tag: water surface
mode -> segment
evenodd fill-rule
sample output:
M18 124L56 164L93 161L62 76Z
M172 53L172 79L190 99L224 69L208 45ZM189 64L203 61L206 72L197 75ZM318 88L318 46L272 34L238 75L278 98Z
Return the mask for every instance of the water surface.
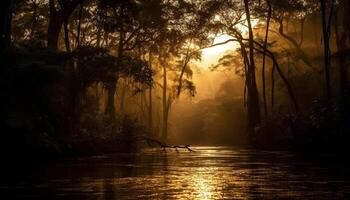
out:
M21 174L19 177L0 182L0 194L9 199L197 199L201 200L212 199L350 199L350 182L348 165L341 163L331 155L317 156L317 160L311 156L302 157L286 152L260 151L226 147L194 147L195 152L179 151L165 152L149 149L136 154L118 154L68 159L54 163L48 164Z

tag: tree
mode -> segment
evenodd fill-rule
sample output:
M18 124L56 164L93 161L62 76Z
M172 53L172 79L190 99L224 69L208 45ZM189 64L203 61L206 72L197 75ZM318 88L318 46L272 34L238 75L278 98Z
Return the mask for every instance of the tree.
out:
M81 4L83 0L58 0L58 2L55 1L57 0L49 0L49 8L50 12L49 17L49 21L47 35L47 44L48 48L54 51L58 51L58 41L60 32L63 24L68 21L68 20L70 16L79 4ZM61 9L57 9L58 3L60 8Z
M249 78L247 79L248 81L247 87L248 91L248 102L247 100L248 108L248 129L251 134L253 132L255 127L260 123L260 113L259 100L256 82L255 71L256 65L255 67L254 54L254 36L251 23L250 16L249 6L249 2L248 0L244 0L244 4L245 12L247 20L249 33L249 64L247 64L248 74Z
M299 0L287 0L285 1L271 0L270 3L272 7L272 18L278 25L277 31L282 38L289 42L290 45L295 48L296 55L296 59L302 60L305 64L307 66L314 71L316 70L312 63L310 56L302 49L303 39L303 31L304 23L306 15L314 11L313 3L304 2ZM288 24L291 19L295 19L300 21L301 27L301 36L299 41L293 37L286 33L285 26L286 22Z
M337 18L335 21L335 28L337 45L339 57L340 85L341 97L345 103L345 98L349 89L349 79L348 75L350 67L349 63L349 59L350 51L349 52L350 44L350 21L347 15L348 10L350 9L350 5L349 1L343 0L338 4L338 11L336 14Z
M1 54L11 47L11 31L12 11L12 0L4 0L0 2L0 14L1 12L0 19L0 44Z
M324 45L324 66L325 76L326 90L327 104L327 108L330 109L332 93L331 95L331 89L330 70L330 49L329 44L330 30L330 26L327 24L332 22L331 21L332 13L334 1L332 3L330 16L327 22L326 15L326 5L325 0L320 0L320 5L322 20L323 43Z
M237 42L240 46L239 52L241 55L243 65L242 70L238 70L238 72L243 72L245 80L247 95L248 125L249 123L248 129L249 133L253 133L255 128L260 122L260 116L255 113L260 113L259 100L255 78L255 72L256 68L254 59L256 52L271 59L273 64L272 73L276 70L284 83L293 105L296 111L298 111L298 103L291 85L285 76L278 62L277 58L273 52L267 48L266 34L264 44L262 44L258 41L254 39L252 28L250 22L250 28L249 30L248 15L245 13L250 12L249 3L247 0L246 4L242 5L235 3L224 4L222 11L218 10L219 20L214 20L214 23L221 28L224 33L229 34L232 38L224 42L211 45L214 46L221 45L230 42ZM219 60L219 66L224 66L233 65L237 59L235 55L226 55ZM245 23L246 21L248 25L248 38L243 38L245 37L239 27L240 25ZM227 7L232 8L235 12L228 14ZM271 88L275 87L272 80ZM273 101L273 97L270 99Z
M272 8L271 4L269 0L266 0L266 1L268 8L268 12L266 22L266 27L264 43L264 51L262 65L262 82L263 100L264 106L265 116L267 116L267 107L266 92L266 88L265 71L266 71L265 66L266 51L267 47L268 39L269 27L272 14Z
M115 2L106 0L104 5L107 9L107 13L116 18L106 17L105 26L107 32L112 32L116 31L118 36L117 49L117 55L120 61L122 60L125 53L135 50L138 46L142 45L149 40L152 40L154 30L157 30L164 25L161 15L161 11L156 9L162 9L161 2L157 1L157 0L150 2L119 1ZM108 95L106 108L105 112L111 117L113 118L115 114L114 99L116 93L119 76L118 72L110 74L109 79L110 80L107 84L107 89ZM141 17L146 13L150 13L150 6L153 6L154 13L149 15L145 18Z

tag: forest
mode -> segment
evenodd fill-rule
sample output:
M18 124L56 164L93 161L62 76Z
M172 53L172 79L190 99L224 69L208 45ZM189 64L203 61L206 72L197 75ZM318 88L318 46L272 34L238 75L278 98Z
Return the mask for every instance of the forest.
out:
M237 144L254 148L341 152L347 148L350 117L349 107L350 23L347 13L350 9L350 1L344 0L189 0L1 0L0 46L1 56L1 151L10 157L16 155L20 156L47 157L65 155L93 154L108 152L133 152L142 147L142 140L165 144L200 144L200 138L207 138L205 145L210 141L221 141L217 137L224 137L225 144ZM210 73L224 72L236 77L237 81L218 85L221 94L212 94L215 98L192 101L192 105L183 108L175 123L170 121L172 113L180 112L178 104L185 99L189 101L196 98L199 86L194 78L203 68ZM208 67L201 67L204 53L207 49L219 47L233 43L232 48L220 54L220 58ZM203 131L204 117L215 113L217 123ZM193 114L192 119L182 118L187 112ZM183 129L191 130L193 135L181 133ZM222 34L227 39L216 42ZM225 136L219 135L225 128ZM182 129L175 129L178 123ZM218 74L217 80L224 78Z
M199 199L350 199L350 175L346 157L349 149L350 127L350 37L350 0L0 0L0 153L2 157L0 177L0 194L3 199Z

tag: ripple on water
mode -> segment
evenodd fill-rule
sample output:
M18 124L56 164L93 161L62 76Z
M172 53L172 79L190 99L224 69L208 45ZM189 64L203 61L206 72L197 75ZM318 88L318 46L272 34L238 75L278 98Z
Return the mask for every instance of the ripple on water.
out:
M45 166L39 170L23 177L23 179L15 183L1 183L0 188L1 194L23 199L29 198L36 199L166 199L281 199L345 199L349 197L350 187L350 180L347 174L348 167L340 164L325 160L307 160L286 152L257 151L226 147L194 147L195 152L180 151L162 152L152 149L148 149L136 154L120 154L99 156L69 160Z

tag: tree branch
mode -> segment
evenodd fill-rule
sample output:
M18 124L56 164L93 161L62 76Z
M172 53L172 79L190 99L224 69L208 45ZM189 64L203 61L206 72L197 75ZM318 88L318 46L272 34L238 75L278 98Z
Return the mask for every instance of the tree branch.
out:
M279 26L278 31L280 35L291 43L296 49L302 61L308 66L314 70L315 70L310 60L303 50L301 49L299 45L295 39L291 37L286 34L285 34L283 26L283 20L282 18L278 20Z
M137 33L141 28L142 27L139 27L135 29L128 37L123 43L123 45L126 45L129 41L130 43L130 39L131 41Z
M277 71L280 76L285 84L287 88L288 92L290 96L296 111L298 112L299 108L296 97L290 84L286 77L284 75L273 52L263 46L263 45L256 41L254 41L254 44L257 46L253 48L258 51L260 53L265 54L272 60ZM229 42L239 42L239 40L237 39L230 39L223 42L212 45L212 46L216 46L228 43ZM241 40L246 41L248 41L248 39L242 38L241 39ZM258 47L260 48L257 48Z
M149 146L151 146L152 143L157 145L163 149L163 151L166 151L166 149L176 149L174 150L178 151L178 149L186 149L190 152L194 152L195 151L191 149L189 144L183 146L177 145L169 145L156 139L150 137L144 136L138 136L137 139L146 141Z
M261 48L263 49L263 50L256 48L257 51L261 53L267 53L267 57L268 55L272 60L277 71L284 82L287 88L289 94L291 98L294 105L296 111L298 112L299 108L295 95L290 84L288 80L284 75L277 61L277 60L274 55L271 51L265 48L264 47L263 45L256 41L254 41L254 45L255 44Z

